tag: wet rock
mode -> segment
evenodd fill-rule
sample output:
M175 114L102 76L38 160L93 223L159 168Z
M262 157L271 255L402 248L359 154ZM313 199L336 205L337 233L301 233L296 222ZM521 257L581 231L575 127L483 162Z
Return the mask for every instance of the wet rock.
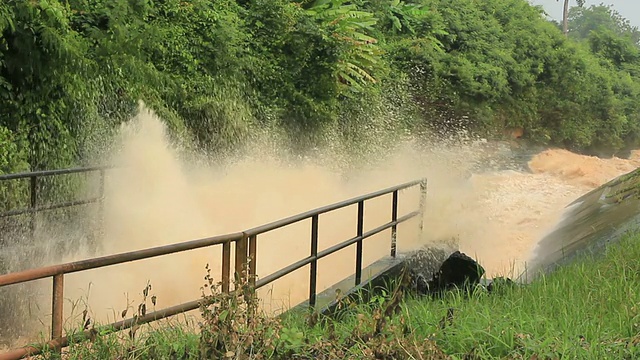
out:
M429 288L429 282L438 271L444 262L452 251L454 251L447 247L445 248L426 248L415 251L409 254L405 263L406 268L408 271L411 281L411 289L419 293L424 294L428 292Z
M442 259L442 250L432 250L425 250L417 253L407 262L412 281L412 286L415 291L421 294L435 294L456 288L464 288L468 289L473 287L479 283L485 271L476 261L460 251L455 251L443 261L439 262L433 260ZM434 269L434 264L440 263L439 267Z
M436 291L447 290L453 288L460 288L477 285L485 271L476 261L460 251L456 251L447 258L441 266L439 270L434 276L429 285L431 289Z

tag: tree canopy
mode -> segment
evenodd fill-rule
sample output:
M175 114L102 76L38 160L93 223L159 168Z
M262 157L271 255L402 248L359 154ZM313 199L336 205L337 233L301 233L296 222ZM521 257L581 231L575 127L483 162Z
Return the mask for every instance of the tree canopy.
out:
M393 112L402 114L388 119L393 128L427 127L440 133L452 130L452 122L483 134L495 134L505 127L522 126L529 139L582 151L614 152L637 145L640 120L640 59L637 30L608 6L572 7L569 18L569 38L543 16L542 10L523 0L482 1L462 0L323 0L295 2L287 0L154 1L124 0L56 0L30 1L4 0L0 8L0 172L61 167L76 164L95 150L96 143L133 114L140 99L159 113L176 136L190 138L207 152L232 147L243 141L258 126L276 126L292 134L292 139L310 139L327 127L337 127L341 132L362 133L371 128L367 122Z

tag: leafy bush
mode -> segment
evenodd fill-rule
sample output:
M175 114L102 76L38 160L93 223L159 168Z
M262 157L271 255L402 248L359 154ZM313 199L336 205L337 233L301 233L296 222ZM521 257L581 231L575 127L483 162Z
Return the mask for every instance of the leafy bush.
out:
M523 0L484 2L429 0L400 1L362 0L320 0L297 3L286 0L249 0L144 2L127 0L51 0L39 2L7 1L0 4L0 125L16 156L2 155L0 165L12 171L28 164L30 169L59 168L90 160L120 123L129 119L141 99L165 120L175 136L196 140L196 145L212 153L241 144L257 125L285 129L298 144L314 146L328 129L367 132L372 124L362 121L393 102L395 114L409 104L412 121L392 119L394 129L412 130L417 124L437 132L457 131L460 126L486 135L499 134L504 127L523 127L528 138L577 150L613 152L638 145L640 56L637 29L609 7L571 8L571 35L568 40L554 24L545 20L540 9ZM401 101L392 101L386 91L395 87L399 78L404 84ZM382 122L378 131L387 131L389 124ZM421 110L413 111L412 102Z

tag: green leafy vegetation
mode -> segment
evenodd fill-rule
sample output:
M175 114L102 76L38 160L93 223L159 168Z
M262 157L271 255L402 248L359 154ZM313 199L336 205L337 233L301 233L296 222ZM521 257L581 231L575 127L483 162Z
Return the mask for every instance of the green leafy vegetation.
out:
M410 1L325 0L294 2L287 0L161 1L50 0L46 1L4 1L0 9L0 173L64 167L88 162L122 121L130 119L140 99L159 113L176 136L210 153L235 147L249 138L257 127L279 128L288 133L293 144L317 145L327 130L348 140L353 133L372 129L364 119L377 116L377 109L406 115L375 124L390 133L427 128L436 133L446 133L463 127L485 136L500 134L504 128L523 127L528 139L586 152L611 153L638 146L640 82L639 30L607 6L571 7L569 39L540 11L523 0L493 2L428 0Z
M638 145L640 81L639 31L608 6L572 7L569 15L570 33L568 40L554 24L543 19L542 11L523 0L493 2L428 0L410 1L325 0L294 2L287 0L161 1L48 0L44 1L4 1L0 10L0 173L80 165L97 152L106 138L134 113L139 99L158 112L168 124L174 136L211 153L236 146L246 140L257 127L282 128L294 144L316 145L327 130L349 139L353 133L372 128L365 120L379 109L405 112L399 120L392 116L381 124L385 132L411 131L423 127L442 134L464 127L487 137L509 127L523 127L529 139L582 151L611 153Z
M294 2L288 0L160 1L49 0L45 1L5 1L0 4L0 173L67 167L102 162L110 137L134 114L141 99L165 120L174 139L211 155L239 148L257 133L278 132L295 151L304 152L332 142L347 150L349 161L358 162L358 154L383 153L399 136L428 134L449 135L464 128L484 137L500 137L505 129L522 128L528 140L598 155L621 154L640 145L640 32L608 6L571 7L567 38L555 24L544 20L541 9L530 6L526 0L483 2L464 0L392 0L325 0ZM0 183L0 208L8 210L29 202L28 183L15 181ZM78 185L65 181L45 186L41 192L43 204L72 193Z

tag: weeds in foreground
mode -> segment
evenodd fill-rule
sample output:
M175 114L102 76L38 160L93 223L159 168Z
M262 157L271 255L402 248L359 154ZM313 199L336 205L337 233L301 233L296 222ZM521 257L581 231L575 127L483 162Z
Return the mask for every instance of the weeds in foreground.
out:
M341 322L315 312L287 314L279 317L273 317L263 312L250 282L246 281L246 271L234 280L234 292L228 293L220 292L221 284L212 279L208 265L200 308L199 335L194 331L188 331L184 325L174 325L155 327L151 324L142 325L135 322L147 315L147 307L156 302L155 297L149 293L152 287L148 284L143 291L142 302L136 307L129 306L120 314L124 320L131 309L136 309L133 326L127 332L116 332L111 327L99 327L83 314L82 327L70 332L72 342L62 355L49 351L41 357L48 359L198 359L397 359L447 359L432 340L416 337L400 310L404 294L404 286L396 286L389 292L375 296L363 304L345 298L340 300ZM401 320L392 320L399 316Z
M363 306L347 307L349 313L346 317L355 316L354 327L347 332L337 326L337 322L316 313L310 313L306 316L272 317L261 311L258 300L251 288L251 282L234 279L235 291L231 293L223 293L219 290L222 284L214 282L207 267L206 285L203 289L203 302L200 310L203 318L200 327L199 355L201 359L334 359L355 358L378 359L399 359L416 358L443 359L448 358L437 349L432 341L412 337L405 321L391 322L392 318L400 313L400 305L404 296L404 286L397 286L385 296L376 296ZM246 279L246 271L241 276ZM370 313L364 312L367 307Z
M228 293L220 291L222 283L215 283L210 273L210 269L207 264L206 283L203 288L203 299L200 308L203 320L200 324L200 358L205 359L224 359L247 358L262 359L271 357L276 354L277 340L282 327L277 318L273 318L262 313L259 304L259 300L252 291L250 283L237 277L234 282L235 291ZM241 278L246 278L246 269Z
M342 299L340 315L335 319L312 313L287 313L279 317L273 317L261 312L258 299L254 297L250 286L236 278L234 294L222 294L210 275L204 288L199 333L177 324L154 328L148 325L134 337L119 333L101 333L85 342L76 342L66 351L65 358L73 359L268 359L320 360L325 359L540 359L634 359L640 357L640 271L640 235L636 234L609 248L604 257L587 257L548 276L542 277L527 286L506 286L491 292L481 288L470 294L454 291L433 300L407 295L402 282L390 287L389 291L355 303Z
M326 317L321 318L316 314L310 318L311 323L299 324L299 339L297 344L289 343L290 353L285 355L281 358L302 359L433 359L447 359L448 357L438 349L434 342L427 338L419 338L407 324L407 319L401 312L401 305L405 296L406 286L409 282L408 274L404 274L399 281L389 292L374 296L364 303L357 303L347 298L341 299L341 305L340 322ZM295 324L289 323L285 328L290 330L295 328ZM305 325L310 327L305 332Z

